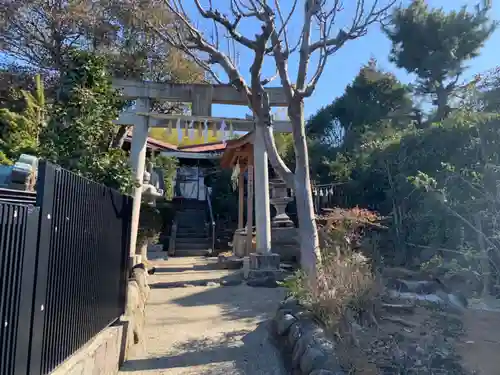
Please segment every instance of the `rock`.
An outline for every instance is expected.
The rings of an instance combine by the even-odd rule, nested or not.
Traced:
[[[294,315],[302,310],[303,308],[299,303],[297,299],[293,297],[287,297],[285,300],[280,303],[280,305],[279,309],[283,310],[293,315]]]
[[[440,284],[436,281],[420,280],[408,280],[394,279],[394,278],[388,280],[387,284],[389,288],[397,290],[404,293],[408,292],[422,294],[430,294],[434,293],[438,290],[442,289]]]
[[[293,350],[296,344],[302,335],[302,330],[299,322],[295,322],[290,326],[287,337],[287,341],[288,347],[290,351],[294,351]]]
[[[318,370],[314,370],[308,375],[343,375],[343,372],[339,372],[337,371],[333,372],[328,370],[322,369]]]
[[[279,286],[275,278],[271,276],[265,276],[267,277],[255,278],[250,279],[247,281],[247,285],[253,287],[258,287],[275,288]]]
[[[243,259],[233,255],[228,257],[221,254],[221,255],[218,256],[218,263],[221,268],[228,269],[239,269],[243,267]]]
[[[401,292],[393,290],[389,290],[387,293],[390,298],[397,301],[401,304],[406,304],[410,303],[426,307],[431,307],[438,308],[444,306],[444,302],[442,298],[437,294],[420,294],[408,292]]]
[[[301,336],[297,341],[294,347],[293,348],[291,360],[291,364],[292,368],[296,368],[300,367],[300,361],[306,350],[308,345],[308,338],[304,336]]]
[[[293,265],[284,263],[280,263],[280,267],[281,269],[286,271],[293,272],[295,268]]]
[[[240,285],[243,281],[242,277],[240,276],[233,276],[229,277],[221,278],[220,283],[220,285],[225,286],[235,286]]]
[[[137,344],[142,340],[145,314],[145,299],[136,280],[133,280],[128,282],[127,295],[127,303],[125,313],[126,318],[129,323],[128,328],[129,332],[127,334],[127,348],[135,344]]]
[[[382,306],[385,310],[391,313],[398,314],[413,314],[415,310],[415,305],[411,304],[387,304],[383,303]]]
[[[143,295],[143,297],[146,301],[149,296],[150,289],[147,281],[147,277],[148,275],[144,263],[143,265],[142,263],[137,265],[133,268],[131,273],[132,279],[136,281],[139,287],[140,291]]]
[[[397,317],[392,317],[388,316],[386,317],[382,317],[383,320],[389,321],[393,323],[401,325],[408,328],[414,328],[418,325],[417,324],[407,320]]]
[[[435,294],[442,300],[441,307],[445,307],[455,312],[463,312],[463,310],[467,308],[468,304],[467,298],[460,293],[447,293],[440,291]]]
[[[286,335],[290,327],[296,320],[296,318],[290,314],[286,313],[284,313],[281,309],[278,313],[277,319],[276,320],[276,324],[277,334],[281,336]]]
[[[315,369],[321,369],[323,365],[327,360],[328,358],[326,354],[320,350],[315,348],[311,346],[308,346],[305,351],[301,358],[300,363],[300,368],[303,374],[310,374],[311,371]]]
[[[382,277],[386,278],[406,279],[411,280],[422,279],[422,275],[420,272],[408,270],[409,269],[394,267],[395,268],[391,268],[387,267],[389,268],[383,268],[382,273]]]
[[[209,287],[216,287],[220,286],[220,284],[216,282],[210,281],[206,283],[206,286]]]

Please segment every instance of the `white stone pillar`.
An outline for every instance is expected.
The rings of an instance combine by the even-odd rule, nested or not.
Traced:
[[[149,130],[149,117],[142,116],[140,121],[134,124],[133,131],[130,155],[130,161],[135,180],[141,185],[134,189],[130,239],[130,248],[129,255],[133,266],[134,265],[141,262],[140,256],[136,256],[136,246],[142,198],[142,187],[144,176],[147,145],[147,141]],[[144,98],[142,99],[138,99],[136,109],[137,112],[150,112],[150,102],[148,98]]]
[[[270,213],[269,188],[268,165],[268,159],[264,137],[264,129],[258,125],[255,127],[254,148],[254,164],[255,168],[254,173],[255,178],[254,182],[255,200],[256,244],[256,249],[258,254],[269,254],[271,251],[271,236]]]

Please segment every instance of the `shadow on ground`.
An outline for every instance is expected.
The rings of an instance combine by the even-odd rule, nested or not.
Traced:
[[[276,310],[279,303],[285,296],[285,288],[255,288],[242,284],[237,286],[219,286],[201,288],[197,288],[191,293],[169,300],[173,303],[186,307],[217,306],[220,310],[221,317],[229,320],[251,318],[262,320],[269,319]],[[221,279],[215,279],[211,280],[195,280],[188,282],[159,283],[151,285],[152,288],[166,288],[185,287],[185,283],[192,286],[205,286],[208,281],[218,282]],[[159,305],[163,305],[164,301],[150,301],[148,304],[152,306]]]
[[[207,264],[203,264],[199,265],[195,264],[193,266],[183,267],[156,267],[156,272],[159,273],[178,273],[185,272],[200,271],[204,271],[215,270],[220,269],[215,261],[213,261]]]
[[[210,375],[257,375],[261,374],[276,375],[286,375],[284,368],[275,365],[281,363],[275,356],[276,351],[268,337],[268,322],[261,322],[254,331],[235,331],[227,333],[219,340],[201,339],[184,342],[172,348],[171,352],[176,354],[169,354],[159,357],[127,361],[121,370],[135,372],[181,368],[195,370],[197,366],[203,366],[203,371],[199,374]]]

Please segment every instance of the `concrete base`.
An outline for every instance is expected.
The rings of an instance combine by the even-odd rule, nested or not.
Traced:
[[[249,257],[247,279],[254,279],[271,278],[275,280],[281,280],[283,273],[280,268],[280,258],[279,254],[274,253],[262,254],[256,253],[252,253]]]
[[[256,269],[259,270],[280,270],[280,255],[275,253],[262,254],[258,253],[252,253],[249,258],[250,262],[250,270]]]

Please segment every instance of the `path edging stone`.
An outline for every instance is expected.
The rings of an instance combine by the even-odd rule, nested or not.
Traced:
[[[310,311],[299,303],[294,297],[287,297],[280,305],[274,317],[271,322],[271,333],[276,344],[282,353],[286,365],[294,375],[345,375],[340,366],[335,349],[335,343],[332,339],[328,338],[325,331],[319,322],[316,321]]]

